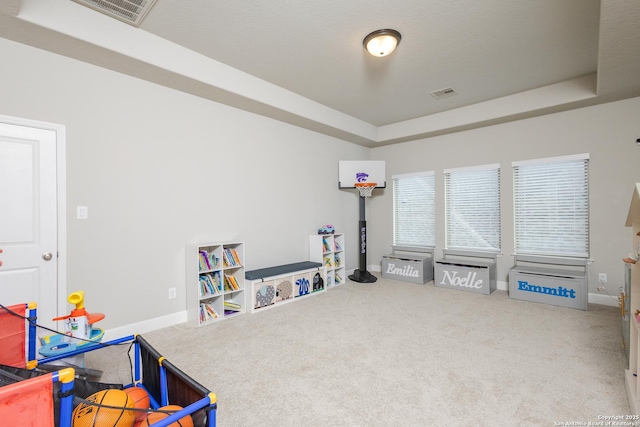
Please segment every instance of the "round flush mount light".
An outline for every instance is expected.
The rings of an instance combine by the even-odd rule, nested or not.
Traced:
[[[369,34],[364,38],[363,43],[364,46],[371,55],[378,57],[383,57],[389,55],[395,50],[401,39],[401,35],[398,31],[391,29],[380,29],[382,30],[377,30]]]

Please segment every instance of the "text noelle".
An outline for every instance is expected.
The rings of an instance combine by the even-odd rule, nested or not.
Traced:
[[[481,279],[476,280],[477,272],[469,272],[466,276],[462,275],[458,276],[458,271],[451,272],[444,270],[443,273],[443,277],[440,283],[441,285],[445,285],[463,287],[478,289],[482,289],[483,285],[483,280]]]
[[[555,296],[576,299],[575,290],[565,288],[559,285],[557,288],[553,288],[534,285],[529,284],[527,281],[518,281],[518,290]]]

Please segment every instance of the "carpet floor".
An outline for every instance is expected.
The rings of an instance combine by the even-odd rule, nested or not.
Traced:
[[[506,291],[496,291],[489,296],[435,287],[432,282],[421,285],[379,278],[375,284],[351,283],[254,314],[245,314],[203,327],[182,324],[148,333],[143,336],[164,356],[218,396],[218,425],[224,427],[265,426],[462,426],[552,426],[561,423],[596,423],[604,416],[630,414],[624,384],[625,355],[623,350],[619,308],[589,304],[588,312],[510,299]]]

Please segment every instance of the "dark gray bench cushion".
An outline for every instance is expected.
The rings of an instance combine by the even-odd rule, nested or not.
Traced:
[[[283,265],[247,271],[245,273],[245,279],[251,281],[269,277],[277,276],[299,271],[322,267],[323,264],[318,262],[305,261],[301,262]]]

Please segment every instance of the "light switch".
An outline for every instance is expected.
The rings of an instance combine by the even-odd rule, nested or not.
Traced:
[[[77,206],[77,219],[85,220],[88,219],[88,207],[86,206]]]

